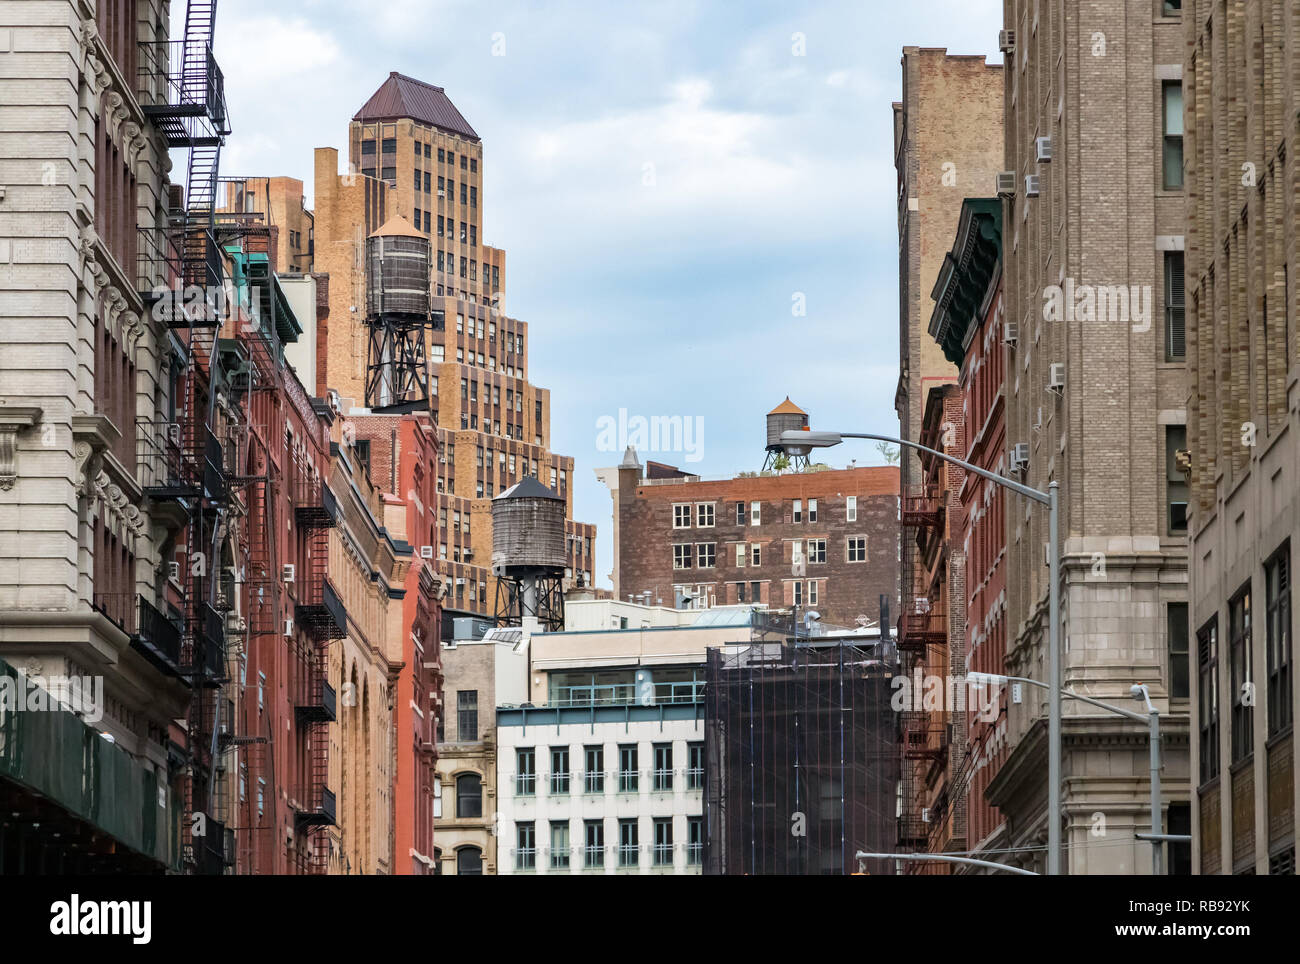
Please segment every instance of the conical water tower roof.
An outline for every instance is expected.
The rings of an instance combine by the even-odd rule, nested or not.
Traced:
[[[399,215],[390,219],[369,237],[379,237],[402,236],[426,239],[425,235]]]
[[[784,414],[805,415],[807,414],[789,399],[788,395],[784,401],[770,412],[767,414],[772,415]]]
[[[550,499],[558,501],[564,501],[562,497],[532,476],[528,476],[495,497],[494,501],[513,499]]]

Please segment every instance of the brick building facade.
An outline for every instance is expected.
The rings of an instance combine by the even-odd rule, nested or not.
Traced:
[[[815,609],[828,624],[853,626],[860,615],[878,620],[880,595],[886,596],[896,612],[898,556],[898,468],[881,467],[799,472],[705,481],[694,475],[660,473],[661,478],[645,477],[632,451],[619,468],[614,510],[617,517],[620,594],[673,606],[685,594],[696,607],[757,602],[775,608]]]
[[[1290,576],[1300,514],[1296,357],[1297,153],[1296,72],[1300,59],[1300,21],[1286,4],[1186,2],[1182,4],[1183,94],[1186,110],[1188,345],[1188,467],[1190,471],[1190,625],[1182,638],[1191,681],[1192,861],[1196,873],[1295,873],[1296,797],[1300,790],[1293,726],[1300,705],[1294,681],[1296,617],[1290,594]],[[1170,479],[1182,479],[1181,466],[1169,466]],[[1245,698],[1245,683],[1254,687],[1253,704]]]

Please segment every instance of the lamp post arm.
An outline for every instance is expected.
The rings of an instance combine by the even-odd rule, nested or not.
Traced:
[[[1124,709],[1062,687],[1061,695],[1103,708],[1115,713],[1140,722],[1148,722],[1148,715]],[[1043,689],[1049,689],[1049,685],[1041,681],[1022,677],[1009,676],[1005,678],[1009,681],[1025,683]]]
[[[934,861],[984,867],[1020,875],[1039,876],[1036,872],[996,862],[966,857],[932,853],[877,853],[858,851],[855,856],[859,861],[866,859],[887,859],[929,862]]]
[[[967,471],[987,479],[1043,504],[1049,504],[1049,494],[1033,488],[935,449],[902,439],[870,433],[836,433],[845,438],[854,438],[881,441],[911,448],[924,452],[956,465]]]

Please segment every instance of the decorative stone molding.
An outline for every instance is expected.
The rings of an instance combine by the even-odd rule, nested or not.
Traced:
[[[0,490],[10,490],[17,481],[17,471],[16,460],[18,435],[39,423],[44,410],[39,407],[13,407],[0,405]]]
[[[82,496],[90,496],[92,492],[91,480],[102,474],[104,455],[120,438],[120,432],[108,417],[103,415],[73,415],[71,421],[73,440],[74,468],[74,480],[78,494]]]

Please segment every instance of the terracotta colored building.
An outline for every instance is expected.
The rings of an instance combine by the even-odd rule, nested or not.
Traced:
[[[413,550],[413,560],[405,580],[401,621],[400,664],[393,695],[394,734],[396,750],[394,799],[394,874],[435,874],[434,821],[438,722],[442,714],[442,669],[440,635],[440,597],[442,582],[433,565],[438,535],[434,468],[438,455],[436,427],[428,414],[415,413],[403,415],[352,415],[344,424],[358,452],[364,451],[370,479],[385,491],[388,504],[404,506],[406,536]]]
[[[649,477],[629,449],[613,490],[618,538],[619,593],[672,607],[684,598],[695,609],[724,604],[761,603],[776,608],[816,609],[827,623],[852,627],[860,616],[878,620],[880,595],[897,600],[898,531],[898,467],[876,467],[798,472],[707,481],[674,469]]]

